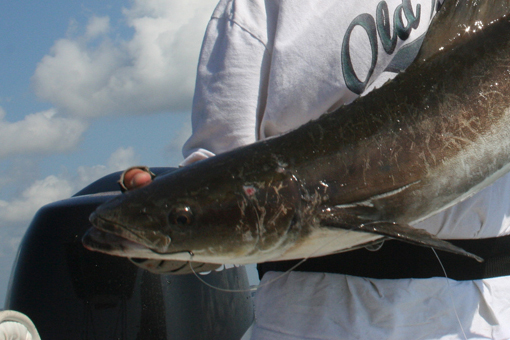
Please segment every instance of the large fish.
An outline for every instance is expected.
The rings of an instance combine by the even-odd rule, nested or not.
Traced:
[[[83,239],[86,248],[120,256],[153,259],[243,264],[326,255],[372,244],[388,237],[479,258],[410,226],[476,193],[510,170],[510,22],[506,15],[510,10],[509,1],[447,1],[431,26],[416,60],[407,70],[385,85],[352,103],[286,134],[225,153],[158,177],[148,186],[126,193],[99,207],[90,217],[94,226]]]

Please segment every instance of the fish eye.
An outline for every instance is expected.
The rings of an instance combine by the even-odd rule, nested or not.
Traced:
[[[179,208],[175,208],[169,213],[168,217],[169,223],[183,227],[189,225],[193,222],[193,215],[191,210],[190,207],[177,207]]]

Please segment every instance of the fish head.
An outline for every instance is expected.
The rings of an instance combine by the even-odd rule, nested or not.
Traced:
[[[120,256],[172,260],[190,260],[214,263],[249,263],[250,254],[276,248],[285,240],[297,220],[296,215],[299,210],[300,198],[298,183],[293,176],[287,173],[274,172],[269,176],[259,176],[257,180],[246,178],[250,176],[232,176],[229,172],[215,167],[190,166],[157,178],[147,186],[127,192],[100,206],[92,214],[90,219],[95,228],[91,229],[83,240],[84,245],[89,249]]]

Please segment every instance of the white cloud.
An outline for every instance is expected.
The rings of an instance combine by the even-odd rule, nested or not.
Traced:
[[[91,17],[85,35],[58,40],[52,48],[50,55],[45,56],[39,64],[33,77],[33,82],[38,96],[53,103],[58,109],[77,117],[91,117],[115,113],[143,113],[189,109],[194,88],[196,66],[201,43],[207,22],[218,0],[163,1],[165,0],[135,0],[132,8],[124,10],[127,23],[135,31],[130,41],[112,41],[107,35],[111,30],[108,17]]]
[[[116,171],[121,170],[133,165],[137,164],[137,157],[132,147],[128,148],[119,148],[110,156],[105,165],[99,165],[91,167],[79,167],[75,175],[71,176],[66,173],[55,176],[51,175],[43,179],[37,180],[30,185],[17,197],[9,201],[4,200],[0,200],[0,224],[25,221],[28,222],[37,211],[41,207],[52,202],[67,198],[75,193],[87,185],[101,177]]]
[[[105,16],[106,17],[100,17],[94,16],[89,20],[89,24],[87,26],[85,36],[88,39],[92,39],[98,36],[103,35],[108,33],[110,29],[109,17]]]
[[[5,112],[0,106],[0,158],[12,155],[16,155],[32,153],[45,153],[45,154],[62,152],[72,150],[80,140],[82,134],[87,127],[86,123],[80,120],[68,118],[59,117],[54,109],[27,115],[22,121],[12,122],[5,121]]]
[[[40,207],[51,202],[59,200],[72,195],[72,186],[70,182],[52,175],[42,180],[38,180],[25,190],[22,193],[20,197],[10,202],[4,201],[0,201],[0,220],[10,222],[24,221],[32,217]]]
[[[77,170],[77,177],[74,181],[75,185],[75,191],[78,191],[87,185],[100,178],[113,172],[123,170],[127,168],[138,164],[138,157],[132,147],[120,148],[113,152],[105,165],[99,165],[91,167],[80,166]]]
[[[120,148],[113,152],[107,162],[108,171],[112,172],[125,169],[138,163],[138,158],[135,154],[135,150],[131,147],[126,148]]]

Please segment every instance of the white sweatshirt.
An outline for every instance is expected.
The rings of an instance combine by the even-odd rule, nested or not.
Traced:
[[[383,84],[412,62],[438,5],[436,0],[237,0],[221,0],[213,14],[204,39],[199,65],[192,114],[193,134],[183,147],[184,165],[269,137],[284,133],[352,101],[357,97]],[[269,272],[263,278],[256,299],[256,319],[252,339],[464,339],[463,330],[469,339],[510,339],[510,277],[458,282],[442,278],[422,279],[379,280],[333,274],[295,272],[270,284],[263,285],[281,273]],[[507,175],[488,188],[469,199],[416,225],[444,239],[485,238],[510,234],[510,176]]]

